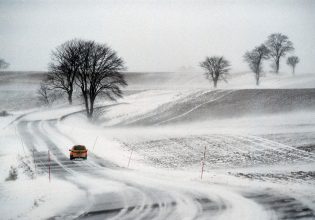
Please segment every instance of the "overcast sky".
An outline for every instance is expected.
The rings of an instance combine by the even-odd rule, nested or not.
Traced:
[[[38,0],[0,0],[0,57],[5,58],[11,65],[9,70],[47,70],[47,64],[50,59],[51,50],[65,41],[74,38],[81,38],[106,43],[119,53],[125,60],[129,71],[176,71],[182,66],[191,66],[200,72],[198,65],[206,56],[223,55],[231,62],[233,72],[249,70],[242,57],[245,52],[264,42],[269,34],[276,32],[280,32],[287,35],[294,44],[296,49],[294,53],[300,57],[301,61],[297,68],[297,72],[315,72],[315,0],[244,0],[240,1],[224,0],[187,1],[183,0],[129,1],[111,0]],[[284,59],[279,71],[288,71]],[[269,64],[265,64],[265,70],[269,70]]]

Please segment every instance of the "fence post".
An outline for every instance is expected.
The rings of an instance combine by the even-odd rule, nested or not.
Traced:
[[[48,161],[49,175],[49,182],[51,182],[51,168],[50,165],[51,167],[50,162],[50,152],[48,149]]]
[[[133,147],[132,150],[130,154],[128,162],[128,167],[127,165],[128,169],[130,164],[132,154],[133,152]]]
[[[35,171],[35,175],[37,172],[37,170],[35,156],[35,150],[33,147],[33,160]]]
[[[204,150],[202,163],[201,172],[201,179],[202,181],[204,170],[205,161],[206,155],[206,145]]]
[[[94,143],[92,151],[93,151],[94,154],[94,150],[98,137],[98,136],[97,136]]]

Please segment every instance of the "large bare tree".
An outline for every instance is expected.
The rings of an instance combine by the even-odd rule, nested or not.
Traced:
[[[7,69],[9,67],[9,63],[7,63],[4,59],[0,59],[0,70],[3,69]]]
[[[81,64],[79,68],[78,74],[76,74],[76,83],[81,90],[85,105],[86,109],[87,117],[92,119],[94,110],[94,105],[96,98],[100,95],[104,95],[113,100],[117,98],[122,96],[122,92],[121,87],[127,85],[127,84],[121,71],[126,70],[123,59],[118,56],[111,48],[104,44],[97,43],[93,41],[85,41],[81,40],[79,43],[79,47],[82,49],[80,55]]]
[[[292,71],[293,76],[295,73],[295,68],[297,64],[298,64],[300,60],[299,61],[299,57],[295,56],[291,56],[287,58],[287,63],[290,67],[291,65]]]
[[[200,66],[205,70],[205,74],[207,79],[213,82],[214,88],[218,87],[217,86],[218,81],[221,80],[227,81],[226,78],[226,76],[229,72],[230,63],[222,56],[213,56],[211,57],[206,57],[206,58],[202,63],[201,61]]]
[[[275,72],[278,73],[279,71],[280,65],[280,61],[281,57],[283,57],[289,52],[294,50],[293,44],[286,35],[284,35],[280,33],[276,33],[269,35],[269,36],[266,42],[266,45],[270,51],[270,56],[273,60],[274,61],[272,65],[272,68],[273,66]]]
[[[75,39],[66,42],[56,48],[52,53],[52,61],[49,65],[48,82],[47,82],[52,89],[57,89],[62,91],[66,93],[68,97],[69,104],[72,104],[72,98],[74,90],[74,85],[75,77],[78,72],[81,62],[80,56],[82,51],[80,44],[80,40]]]
[[[256,85],[259,85],[259,83],[262,71],[263,71],[262,65],[263,60],[265,60],[269,58],[269,54],[270,52],[268,48],[263,44],[261,45],[256,47],[251,51],[247,51],[244,56],[245,61],[249,64],[250,69],[255,73]]]

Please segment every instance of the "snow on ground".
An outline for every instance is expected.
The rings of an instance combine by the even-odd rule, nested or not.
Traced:
[[[202,116],[207,116],[216,105],[217,113],[230,108],[230,112],[237,111],[246,105],[242,102],[237,102],[245,95],[254,92],[243,90],[209,90],[208,83],[201,79],[202,75],[166,75],[157,73],[132,75],[130,89],[138,92],[130,93],[117,103],[98,103],[97,119],[93,124],[86,120],[81,104],[70,107],[62,105],[21,112],[13,111],[11,116],[0,117],[0,164],[0,189],[1,219],[42,219],[51,218],[72,219],[76,217],[87,219],[99,211],[108,218],[114,216],[119,219],[207,219],[211,216],[215,219],[294,219],[298,217],[313,219],[315,215],[315,176],[314,172],[315,162],[314,142],[315,132],[315,113],[309,104],[313,99],[305,99],[296,98],[296,102],[290,102],[296,91],[301,92],[300,97],[306,97],[313,90],[293,90],[295,88],[314,88],[315,75],[307,74],[297,76],[268,74],[262,80],[262,88],[291,88],[292,90],[280,92],[284,97],[287,91],[291,96],[280,103],[289,106],[301,106],[301,110],[292,108],[287,111],[262,111],[258,114],[217,117],[213,116],[195,120]],[[245,74],[231,77],[228,85],[219,84],[224,88],[254,88],[252,74]],[[89,157],[87,161],[69,161],[69,148],[75,144],[83,144],[88,147]],[[18,167],[19,175],[17,181],[5,181],[11,166]],[[52,182],[48,183],[47,164],[47,151],[51,151],[52,169]],[[204,150],[206,154],[203,179],[200,179]],[[277,103],[266,100],[271,106],[260,105],[259,108],[272,109]],[[253,96],[267,92],[255,90]],[[183,118],[193,116],[194,120],[182,120]],[[248,101],[249,107],[252,101]]]
[[[191,93],[191,91],[161,90],[150,90],[146,91],[140,92],[139,93],[128,96],[121,100],[119,100],[121,104],[118,106],[113,106],[108,109],[107,108],[99,119],[101,121],[106,121],[106,126],[111,126],[123,121],[127,121],[130,117],[137,118],[132,120],[136,120],[143,117],[146,113],[154,110],[163,104],[170,102],[174,102],[179,99],[186,96]]]
[[[37,177],[36,180],[18,180],[10,182],[4,182],[0,183],[0,189],[1,219],[46,219],[58,213],[61,213],[65,211],[69,208],[75,209],[75,206],[79,204],[79,201],[85,199],[85,194],[72,184],[66,181],[55,179],[49,184],[47,177]]]
[[[230,118],[212,119],[181,124],[168,124],[164,126],[143,126],[119,127],[113,128],[107,127],[103,129],[89,124],[82,116],[74,115],[58,122],[58,128],[67,136],[74,136],[76,141],[85,143],[92,148],[92,152],[102,157],[113,161],[123,167],[128,167],[152,175],[165,177],[179,180],[183,183],[186,178],[194,183],[199,179],[201,163],[205,145],[207,147],[206,156],[204,182],[230,185],[232,191],[238,191],[250,197],[255,197],[269,189],[275,190],[270,195],[278,194],[279,197],[283,196],[283,201],[291,201],[287,196],[297,198],[310,208],[315,207],[314,175],[315,157],[311,147],[314,143],[315,130],[314,111],[304,110],[302,105],[300,111],[292,111],[273,114],[272,113]],[[81,123],[85,129],[75,128],[71,125]],[[203,92],[201,91],[195,91],[182,97],[184,99],[190,95]],[[245,194],[246,189],[259,193],[257,194]],[[116,105],[109,111],[114,116]],[[134,116],[130,113],[129,118],[137,118],[137,111]],[[156,116],[154,114],[146,114],[148,118]],[[269,213],[267,218],[272,218],[273,213]],[[130,107],[137,102],[137,98],[134,103],[129,102]],[[258,199],[258,202],[266,203]],[[275,218],[281,218],[276,214]],[[153,98],[149,100],[155,102]]]
[[[189,219],[197,214],[194,210],[194,201],[187,201],[187,196],[178,194],[178,190],[180,189],[184,191],[193,191],[205,193],[214,201],[220,204],[229,203],[229,212],[225,215],[221,216],[217,216],[217,219],[229,219],[233,216],[239,219],[251,219],[256,215],[260,215],[262,219],[267,218],[268,214],[265,213],[263,209],[253,202],[249,201],[234,193],[233,190],[227,190],[220,186],[213,186],[209,188],[209,186],[194,181],[199,178],[197,178],[196,172],[186,172],[175,174],[172,172],[158,169],[147,166],[141,166],[139,171],[119,170],[118,172],[114,170],[105,170],[101,172],[123,182],[127,182],[132,180],[133,184],[137,183],[143,187],[153,187],[158,189],[161,191],[167,190],[169,195],[171,195],[176,199],[178,199],[177,203],[180,204],[185,200],[186,207],[177,207],[176,209],[181,210],[181,219],[185,218]],[[76,128],[72,130],[71,126],[60,121],[58,127],[63,128],[61,133],[58,134],[58,130],[55,129],[53,122],[43,124],[43,130],[56,138],[53,140],[57,143],[61,150],[66,151],[65,145],[70,144],[72,140],[76,143],[81,141],[86,143],[90,146],[89,150],[97,155],[113,161],[123,167],[126,167],[129,153],[127,149],[121,149],[119,145],[115,144],[115,140],[110,141],[110,139],[103,137],[104,133],[110,136],[107,132],[95,126],[88,124],[83,125],[87,129],[80,129]],[[96,193],[100,193],[98,187],[93,187],[94,182],[92,177],[91,188],[95,189]],[[95,135],[99,135],[95,147],[92,147],[93,142],[96,140]],[[130,167],[134,170],[136,165],[135,163],[133,155],[133,161]],[[240,209],[239,207],[240,201],[243,207],[247,207],[246,211]],[[187,203],[192,203],[190,209],[187,210]],[[228,201],[221,201],[221,197],[228,198]],[[198,190],[194,189],[196,184],[200,185]],[[108,183],[105,183],[105,190],[107,190]],[[174,183],[174,177],[177,176],[177,181]],[[67,132],[73,134],[68,136]],[[192,179],[195,183],[191,183]],[[124,191],[123,187],[120,191]],[[89,163],[95,163],[93,161]]]
[[[218,195],[223,195],[221,187],[223,185],[228,198],[231,198],[230,192],[246,193],[246,191],[257,192],[258,196],[248,193],[248,197],[259,197],[259,193],[271,192],[269,200],[283,196],[283,201],[290,201],[290,197],[297,198],[310,208],[315,207],[314,174],[315,157],[304,151],[267,139],[261,138],[261,134],[272,133],[276,131],[283,134],[287,132],[285,129],[281,130],[271,120],[268,128],[268,123],[257,124],[258,133],[253,136],[249,132],[243,132],[242,128],[246,129],[247,125],[238,124],[240,129],[237,133],[234,129],[225,126],[226,130],[222,127],[219,134],[205,128],[199,129],[195,127],[190,129],[171,126],[167,127],[145,128],[141,127],[105,129],[86,124],[81,120],[77,120],[88,129],[72,129],[68,121],[60,121],[57,126],[65,135],[73,136],[76,141],[87,143],[94,154],[113,161],[123,167],[127,167],[131,155],[130,168],[141,172],[134,174],[144,183],[140,176],[156,179],[168,180],[176,185],[189,187],[192,183],[195,186],[199,184],[200,172],[200,162],[202,158],[204,146],[207,146],[205,172],[202,184],[210,184],[202,186],[212,191],[209,196]],[[281,218],[273,212],[270,206],[269,214],[257,212],[261,207],[252,207],[262,219]],[[236,197],[235,203],[242,204],[245,209],[250,206],[246,200],[242,202],[242,198]],[[230,218],[242,219],[242,215],[232,212]],[[300,133],[314,131],[314,127],[312,127]],[[121,174],[122,178],[128,178],[129,173]],[[262,125],[267,127],[263,133],[260,129]],[[302,118],[301,114],[297,114],[295,119]],[[234,203],[231,207],[239,207]],[[72,123],[76,120],[72,117]],[[293,127],[294,119],[291,123]],[[147,183],[152,184],[152,180]],[[247,212],[246,216],[251,216]]]
[[[128,162],[131,151],[134,150],[132,164],[136,158],[142,158],[137,162],[149,162],[154,165],[160,167],[186,168],[192,165],[199,165],[202,154],[204,150],[204,146],[208,146],[209,164],[210,168],[229,168],[237,166],[242,167],[246,166],[248,167],[266,165],[273,165],[274,163],[289,164],[296,161],[301,162],[310,162],[315,160],[313,153],[298,149],[295,147],[311,145],[314,140],[315,121],[310,120],[315,113],[291,113],[291,114],[254,117],[248,118],[218,120],[213,122],[195,123],[173,127],[172,125],[159,127],[107,128],[103,129],[90,125],[86,125],[87,121],[75,117],[68,121],[60,121],[58,124],[59,129],[66,135],[76,137],[76,143],[84,142],[89,146],[93,146],[92,150],[99,155],[103,155],[108,159],[116,158],[114,161],[121,161],[121,165],[125,166]],[[290,136],[294,135],[296,141],[292,148],[292,139],[289,143],[282,143],[277,138],[277,134]],[[71,126],[76,119],[77,123],[84,124],[84,129]],[[126,152],[119,152],[118,148]],[[298,142],[301,138],[304,142]],[[118,160],[119,155],[122,157]],[[307,139],[305,135],[309,135]]]

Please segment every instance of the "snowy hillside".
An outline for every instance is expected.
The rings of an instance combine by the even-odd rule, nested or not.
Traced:
[[[189,73],[185,72],[163,73],[125,73],[126,77],[129,83],[129,89],[177,89],[201,89],[212,89],[213,87],[211,83],[206,79],[204,74],[200,72],[193,72]],[[271,73],[265,73],[261,80],[261,85],[256,87],[255,83],[254,74],[250,72],[241,72],[239,73],[230,73],[226,81],[228,82],[220,81],[218,85],[218,89],[254,89],[275,88],[273,89],[282,88],[315,88],[315,74],[311,73],[296,74],[295,76],[290,73],[281,73],[277,74]]]
[[[243,116],[258,116],[266,114],[274,114],[306,111],[306,112],[315,110],[315,89],[242,89],[238,90],[220,90],[208,91],[210,90],[188,91],[184,90],[176,92],[168,90],[168,94],[172,94],[173,98],[170,100],[163,98],[162,91],[157,90],[148,92],[144,92],[132,95],[126,98],[121,105],[111,107],[104,109],[103,116],[100,117],[100,120],[104,121],[104,125],[153,125],[173,123],[183,123],[208,120],[240,117]],[[144,105],[145,102],[149,102],[149,98],[152,103]]]
[[[220,83],[218,90],[212,89],[201,74],[157,73],[125,73],[130,86],[125,88],[125,96],[116,103],[98,99],[94,122],[88,121],[80,99],[76,97],[74,106],[58,103],[48,107],[36,107],[36,90],[42,78],[42,74],[24,73],[30,75],[0,75],[2,108],[9,111],[10,116],[0,117],[0,164],[0,210],[2,219],[154,219],[162,220],[203,219],[315,219],[315,169],[315,87],[315,75],[309,74],[293,76],[286,74],[266,76],[258,90],[254,84],[252,74],[236,74],[229,79],[229,84]],[[69,161],[69,148],[76,144],[84,144],[88,149],[88,159]],[[11,166],[18,170],[17,180],[9,180]]]
[[[149,89],[158,90],[213,90],[212,83],[206,80],[204,74],[195,72],[191,73],[167,73],[163,72],[159,73],[138,73],[128,72],[124,74],[129,85],[125,89],[126,95]],[[0,72],[0,101],[3,103],[1,109],[14,110],[20,109],[22,104],[24,108],[31,108],[39,104],[36,91],[39,87],[39,84],[46,74],[42,72]],[[281,73],[278,75],[272,73],[268,73],[262,78],[260,87],[255,86],[253,73],[248,72],[244,73],[231,73],[228,79],[228,82],[220,82],[217,89],[274,89],[285,88],[289,89],[296,88],[315,88],[315,74],[298,74],[293,76],[289,73]]]

